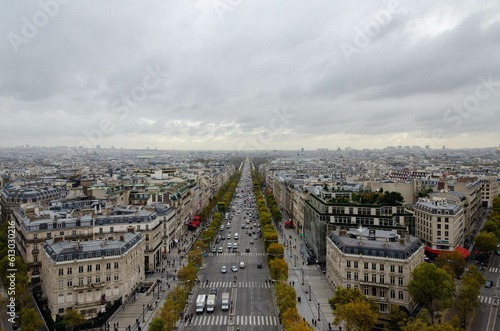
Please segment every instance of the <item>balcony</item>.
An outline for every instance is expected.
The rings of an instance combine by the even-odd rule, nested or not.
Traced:
[[[39,253],[39,249],[37,248],[33,248],[32,250],[32,254],[38,254]]]
[[[73,290],[81,290],[97,288],[103,288],[105,285],[105,283],[103,282],[99,283],[94,283],[89,285],[85,284],[81,286],[75,285],[77,286],[73,286]]]

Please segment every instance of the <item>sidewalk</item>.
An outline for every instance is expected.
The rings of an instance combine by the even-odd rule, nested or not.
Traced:
[[[143,293],[137,293],[137,299],[125,303],[115,314],[109,321],[112,331],[114,326],[118,322],[117,330],[128,330],[129,325],[132,330],[138,330],[137,325],[137,319],[142,331],[146,331],[150,322],[154,317],[156,313],[163,305],[170,289],[177,285],[177,273],[180,268],[187,264],[187,253],[203,230],[199,229],[193,232],[188,231],[180,238],[178,246],[173,248],[157,267],[159,271],[146,276],[145,282],[154,282],[161,281],[160,287],[157,286],[151,294]],[[149,304],[153,309],[147,310]],[[145,311],[144,319],[142,318],[144,309]],[[180,322],[176,322],[178,327]]]
[[[334,296],[334,291],[327,282],[318,265],[306,265],[302,256],[301,257],[299,246],[305,242],[293,229],[278,229],[279,242],[283,244],[288,243],[285,247],[285,260],[288,264],[289,270],[289,277],[288,282],[294,285],[298,297],[301,297],[301,302],[297,302],[298,313],[317,330],[328,330],[328,323],[331,323],[331,330],[338,330],[338,327],[333,325],[334,316],[332,314],[332,310],[327,300]],[[314,318],[317,322],[315,327],[312,323]],[[318,303],[319,305],[319,320],[318,317]]]

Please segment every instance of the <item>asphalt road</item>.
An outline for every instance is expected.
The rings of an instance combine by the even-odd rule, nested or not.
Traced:
[[[496,255],[495,254],[489,267],[482,271],[487,281],[488,280],[493,281],[493,288],[487,288],[484,286],[481,288],[479,298],[480,306],[478,309],[476,318],[473,325],[472,330],[490,331],[500,330],[500,316],[498,316],[500,312],[498,303],[500,299],[500,256]]]
[[[241,229],[242,224],[246,226],[248,217],[244,210],[244,206],[250,203],[249,196],[254,196],[248,163],[246,163],[235,194],[242,198],[235,198],[231,205],[236,207],[236,211],[230,213],[231,227],[227,228],[227,222],[223,219],[224,230],[217,233],[221,235],[231,235],[231,240],[222,240],[215,246],[223,248],[223,253],[209,253],[204,262],[206,266],[198,273],[201,283],[192,297],[194,302],[199,294],[208,294],[211,288],[217,288],[215,311],[209,314],[205,310],[203,314],[196,315],[193,302],[188,310],[188,314],[194,314],[191,323],[185,323],[183,330],[222,330],[227,328],[228,331],[240,329],[245,330],[277,330],[279,323],[275,306],[273,290],[267,280],[271,277],[266,262],[266,258],[262,239],[258,235],[258,229]],[[232,310],[221,311],[222,293],[229,292]],[[228,242],[238,243],[240,254],[236,253],[234,249],[228,250],[227,246]],[[227,273],[223,274],[221,270],[222,266],[227,266]],[[231,266],[236,266],[237,272],[231,271]],[[244,262],[246,267],[240,268],[239,263]],[[235,232],[239,234],[239,239],[234,239]],[[263,268],[256,268],[259,261]],[[244,252],[248,246],[251,252]],[[253,222],[247,224],[253,226]],[[243,203],[246,198],[247,204]],[[255,230],[256,234],[250,233]],[[251,239],[254,243],[250,244]]]

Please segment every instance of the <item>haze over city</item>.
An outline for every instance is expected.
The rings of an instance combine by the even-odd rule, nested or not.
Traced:
[[[377,2],[301,1],[183,1],[170,2],[77,1],[9,2],[0,13],[0,81],[1,147],[32,145],[176,149],[235,149],[244,150],[318,148],[383,148],[388,145],[421,146],[459,148],[494,147],[500,142],[498,126],[500,93],[499,2],[448,1],[432,2],[381,1]]]

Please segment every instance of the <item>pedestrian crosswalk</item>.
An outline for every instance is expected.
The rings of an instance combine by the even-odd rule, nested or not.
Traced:
[[[498,268],[490,267],[488,271],[491,272],[495,273],[499,272],[500,268]]]
[[[248,288],[268,288],[270,287],[270,283],[262,282],[237,282],[237,287]],[[234,283],[235,282],[210,282],[207,284],[206,282],[202,282],[200,286],[202,288],[216,288],[233,287]]]
[[[493,303],[495,299],[495,298],[488,296],[479,295],[478,298],[480,303],[485,304],[493,304]]]
[[[219,253],[216,255],[214,253],[214,256],[235,256],[235,255],[242,256],[266,256],[266,253],[254,253],[248,252],[250,253],[243,252],[239,253],[239,254],[235,252],[229,252],[231,253],[226,252],[224,253]]]
[[[245,316],[233,316],[234,325],[240,326],[241,325],[253,325],[274,326],[278,325],[276,316],[258,316],[249,315]],[[195,316],[192,321],[192,325],[196,326],[211,325],[228,325],[229,321],[229,316],[225,315],[223,316],[207,315]]]

